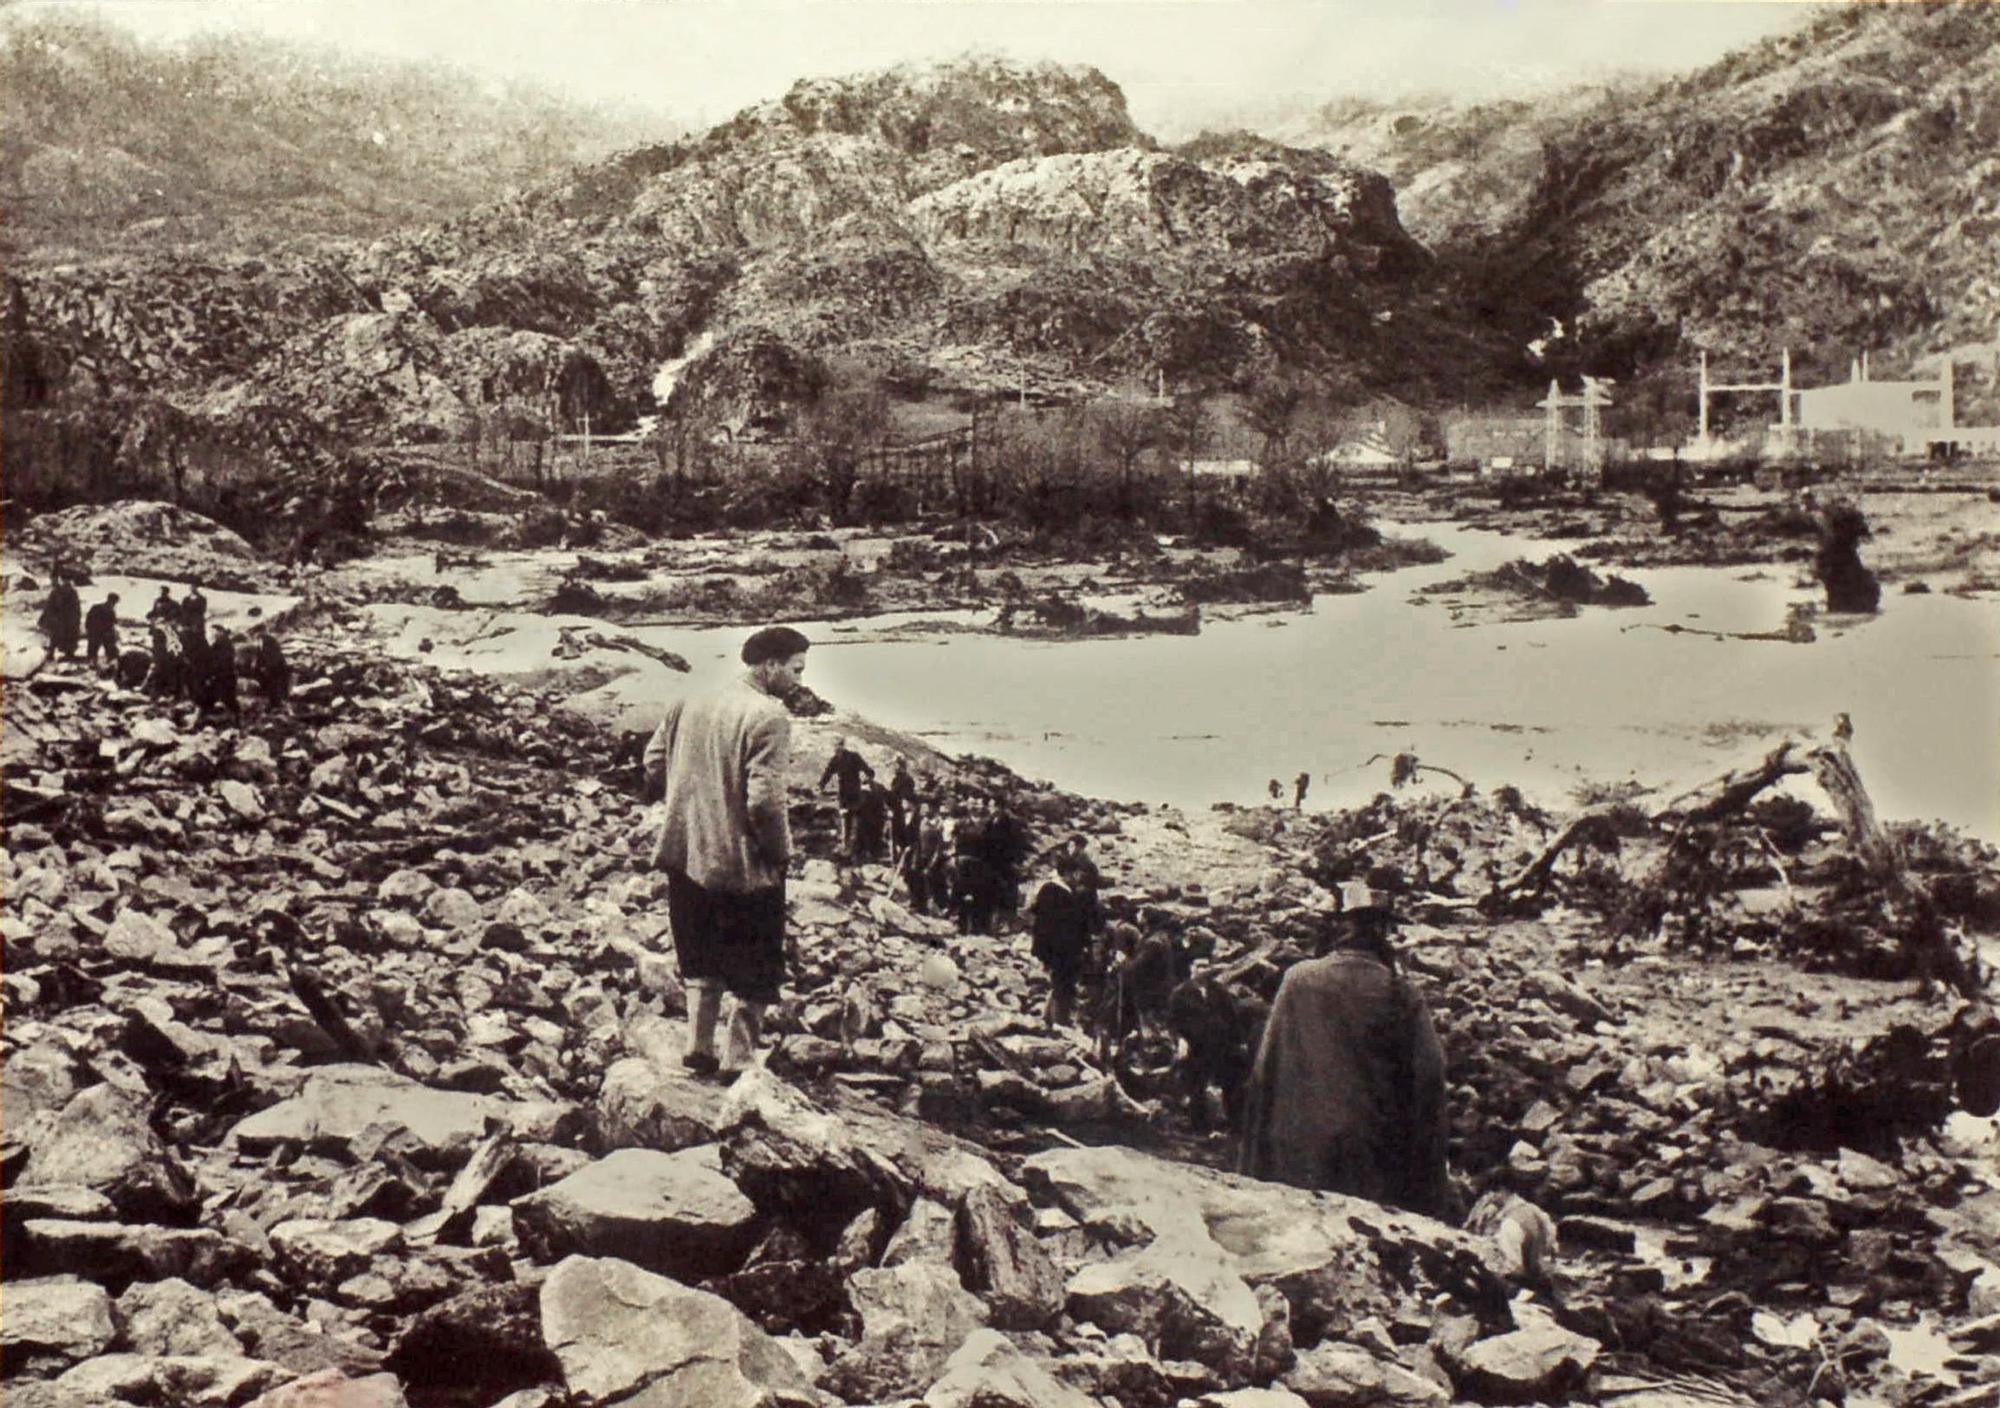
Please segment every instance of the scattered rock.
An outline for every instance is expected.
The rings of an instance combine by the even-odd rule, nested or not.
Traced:
[[[67,1103],[48,1131],[40,1137],[18,1181],[24,1185],[49,1184],[77,1185],[103,1192],[123,1216],[144,1220],[174,1220],[192,1210],[199,1198],[193,1179],[176,1158],[170,1154],[150,1126],[144,1100],[128,1090],[106,1083],[83,1090]]]
[[[920,1393],[936,1379],[947,1361],[972,1332],[989,1323],[985,1305],[965,1290],[950,1267],[933,1262],[913,1262],[891,1268],[858,1271],[848,1282],[848,1292],[862,1321],[861,1340],[832,1364],[818,1384],[850,1403],[879,1403]]]
[[[584,1408],[620,1403],[636,1408],[777,1408],[781,1405],[819,1408],[819,1397],[789,1355],[726,1301],[618,1260],[572,1256],[556,1266],[542,1286],[540,1304],[543,1339],[560,1363],[570,1400]]]
[[[1602,1349],[1596,1341],[1553,1325],[1539,1325],[1476,1341],[1455,1355],[1457,1375],[1462,1388],[1488,1401],[1524,1402],[1563,1395],[1593,1366]]]
[[[136,1352],[161,1356],[223,1356],[243,1354],[243,1346],[222,1320],[213,1297],[184,1280],[172,1278],[164,1281],[132,1284],[120,1297],[117,1306],[125,1346]]]
[[[514,1201],[515,1227],[524,1247],[539,1259],[556,1259],[573,1253],[591,1256],[617,1254],[636,1265],[678,1278],[691,1279],[733,1271],[750,1247],[756,1208],[721,1171],[719,1146],[709,1145],[670,1154],[638,1149],[619,1149],[550,1187]]]
[[[1285,1385],[1314,1408],[1426,1408],[1451,1402],[1450,1390],[1391,1362],[1386,1362],[1355,1346],[1329,1341],[1299,1353],[1295,1366],[1284,1376]]]
[[[965,1285],[985,1299],[997,1328],[1032,1331],[1043,1327],[1062,1309],[1064,1290],[1060,1271],[1027,1227],[1019,1201],[1006,1198],[996,1189],[982,1186],[965,1194],[956,1214],[957,1262]]]
[[[4,1316],[0,1316],[0,1341],[10,1373],[25,1362],[55,1365],[71,1364],[103,1353],[111,1344],[117,1332],[111,1299],[102,1287],[69,1275],[8,1282],[5,1293]]]
[[[1046,1365],[1029,1357],[997,1330],[976,1330],[949,1358],[940,1377],[922,1396],[929,1408],[1092,1408],[1092,1400],[1055,1377]]]

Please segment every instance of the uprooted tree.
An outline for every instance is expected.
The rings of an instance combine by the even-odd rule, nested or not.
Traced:
[[[1570,821],[1520,871],[1496,884],[1481,903],[1491,911],[1540,902],[1556,881],[1557,863],[1570,854],[1585,856],[1577,871],[1594,904],[1607,914],[1613,940],[1662,934],[1679,947],[1726,947],[1737,938],[1763,934],[1797,953],[1870,977],[1917,977],[1970,995],[1980,988],[1980,968],[1931,891],[1906,863],[1894,838],[1884,829],[1842,737],[1810,749],[1788,739],[1752,766],[1728,771],[1641,817],[1644,830],[1663,841],[1658,859],[1645,876],[1607,875],[1601,856],[1618,852],[1617,829],[1635,820],[1630,803],[1590,808]],[[1831,803],[1847,847],[1820,872],[1824,884],[1809,903],[1801,899],[1781,848],[1752,807],[1773,785],[1800,774],[1813,776]],[[1738,892],[1773,878],[1785,897],[1786,919],[1780,931],[1746,920],[1734,903]]]

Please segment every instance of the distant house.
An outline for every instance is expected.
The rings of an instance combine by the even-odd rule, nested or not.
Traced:
[[[1257,469],[1256,462],[1246,458],[1236,459],[1199,459],[1192,461],[1191,468],[1194,475],[1198,477],[1231,481],[1245,480],[1254,477]]]
[[[1386,423],[1379,420],[1365,431],[1346,439],[1321,458],[1324,463],[1341,468],[1387,468],[1399,466],[1404,460],[1390,448]]]
[[[1827,432],[1870,435],[1892,443],[1897,454],[1918,454],[1934,444],[1948,444],[1964,433],[1955,426],[1953,378],[1949,364],[1934,380],[1872,380],[1866,358],[1853,363],[1848,382],[1797,390],[1797,428],[1809,442]]]

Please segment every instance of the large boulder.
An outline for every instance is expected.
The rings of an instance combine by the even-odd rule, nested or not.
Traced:
[[[376,1257],[399,1249],[403,1240],[398,1225],[376,1218],[349,1219],[292,1219],[273,1227],[268,1235],[279,1267],[294,1281],[325,1290],[368,1269]]]
[[[1313,1408],[1432,1408],[1450,1403],[1452,1396],[1448,1389],[1397,1364],[1381,1360],[1358,1346],[1329,1341],[1299,1353],[1293,1368],[1284,1376],[1283,1384]]]
[[[621,1058],[607,1069],[593,1108],[600,1147],[607,1149],[630,1147],[669,1151],[715,1142],[724,1093],[715,1086],[644,1056]]]
[[[1024,1223],[1022,1205],[993,1187],[979,1187],[966,1194],[956,1214],[957,1260],[965,1285],[980,1295],[991,1309],[994,1324],[1002,1329],[1035,1330],[1044,1327],[1062,1309],[1064,1290],[1060,1271]]]
[[[513,1202],[515,1228],[524,1248],[541,1260],[551,1260],[572,1254],[600,1256],[616,1255],[643,1267],[688,1280],[728,1272],[738,1265],[751,1244],[757,1209],[721,1171],[718,1146],[711,1145],[670,1154],[640,1149],[619,1149],[550,1186]]]
[[[1549,1322],[1478,1340],[1448,1356],[1456,1381],[1464,1391],[1487,1402],[1526,1402],[1561,1397],[1589,1371],[1601,1352],[1601,1346],[1594,1340]]]
[[[0,1315],[0,1347],[11,1375],[25,1362],[65,1366],[100,1354],[109,1348],[117,1332],[111,1299],[101,1287],[68,1275],[9,1282],[4,1295],[4,1315]]]
[[[214,1286],[248,1269],[256,1260],[251,1249],[213,1230],[48,1218],[26,1220],[8,1251],[16,1274],[73,1274],[108,1285],[123,1286],[132,1282],[182,1278],[198,1286]]]
[[[972,1333],[988,1323],[986,1307],[962,1287],[955,1271],[939,1263],[916,1261],[892,1268],[859,1270],[848,1282],[849,1295],[863,1325],[860,1341],[838,1359],[820,1379],[820,1385],[851,1403],[881,1403],[919,1393],[936,1379],[948,1359]]]
[[[316,1069],[298,1094],[238,1122],[229,1136],[242,1151],[256,1156],[293,1143],[338,1157],[352,1157],[357,1142],[380,1126],[409,1133],[415,1160],[429,1167],[457,1167],[486,1136],[488,1119],[499,1121],[522,1138],[545,1138],[564,1117],[564,1107],[547,1102],[514,1102],[487,1095],[435,1089],[383,1068],[365,1065],[333,1065]]]
[[[537,1288],[523,1281],[472,1288],[422,1312],[401,1332],[386,1365],[422,1404],[445,1399],[461,1402],[496,1403],[508,1394],[561,1380],[561,1365],[543,1342]]]
[[[1059,1380],[1044,1363],[1034,1360],[998,1331],[987,1329],[974,1332],[948,1360],[941,1376],[922,1397],[928,1408],[1095,1408],[1094,1401],[1077,1389]]]
[[[56,1389],[86,1399],[112,1399],[134,1404],[164,1403],[190,1405],[194,1408],[233,1408],[257,1398],[289,1376],[272,1362],[240,1356],[157,1356],[128,1353],[103,1354],[77,1365],[55,1381]]]
[[[543,1341],[559,1360],[570,1401],[579,1408],[596,1408],[615,1403],[634,1408],[817,1408],[822,1400],[789,1354],[726,1301],[619,1260],[572,1256],[556,1267],[542,1285],[540,1306]]]
[[[825,1110],[764,1068],[754,1066],[731,1085],[720,1116],[724,1131],[723,1168],[761,1210],[781,1217],[797,1226],[842,1229],[861,1211],[874,1206],[898,1216],[913,1198],[909,1178],[871,1142],[860,1139],[852,1122]]]
[[[81,1185],[104,1193],[122,1215],[139,1221],[175,1220],[192,1211],[200,1199],[193,1179],[152,1130],[148,1120],[148,1101],[139,1093],[103,1082],[77,1093],[42,1134],[18,1180],[21,1185],[58,1184]]]
[[[1255,1291],[1231,1269],[1229,1256],[1210,1239],[1177,1229],[1136,1252],[1083,1268],[1069,1281],[1067,1305],[1072,1318],[1110,1331],[1136,1333],[1166,1358],[1192,1360],[1215,1368],[1227,1382],[1248,1379],[1265,1317]]]
[[[125,1345],[136,1352],[158,1355],[226,1355],[242,1353],[242,1344],[223,1321],[213,1297],[178,1277],[161,1281],[134,1284],[120,1296],[117,1307]]]
[[[1290,1304],[1298,1343],[1345,1337],[1367,1319],[1429,1318],[1428,1304],[1438,1292],[1458,1293],[1497,1329],[1507,1325],[1508,1288],[1492,1265],[1493,1247],[1443,1223],[1354,1198],[1299,1189],[1166,1161],[1122,1147],[1047,1150],[1024,1161],[1024,1178],[1040,1201],[1053,1202],[1102,1239],[1140,1248],[1163,1236],[1211,1240],[1223,1250],[1226,1266],[1251,1287],[1274,1286]]]

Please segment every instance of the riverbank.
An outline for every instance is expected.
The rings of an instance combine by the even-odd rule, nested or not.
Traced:
[[[790,889],[798,988],[775,1015],[771,1069],[722,1092],[678,1074],[680,1001],[629,756],[569,691],[355,650],[353,606],[295,605],[287,628],[301,676],[292,707],[213,727],[59,665],[8,686],[5,894],[10,1272],[11,1396],[262,1391],[305,1373],[386,1374],[414,1406],[537,1390],[585,1358],[654,1353],[609,1320],[586,1354],[541,1329],[613,1255],[749,1317],[763,1387],[806,1403],[814,1387],[857,1403],[925,1393],[955,1373],[1024,1408],[1056,1408],[1077,1391],[1135,1408],[1170,1390],[1203,1399],[1253,1385],[1327,1405],[1389,1382],[1401,1402],[1644,1401],[1638,1385],[1666,1381],[1760,1403],[1806,1403],[1838,1372],[1851,1402],[1961,1393],[2000,1371],[1983,1329],[2000,1305],[2000,1195],[1992,1124],[1950,1114],[1949,999],[1908,982],[1806,974],[1754,927],[1772,922],[1758,883],[1728,892],[1742,931],[1701,952],[1638,936],[1615,950],[1565,863],[1539,918],[1489,916],[1473,901],[1529,862],[1563,821],[1496,795],[1413,794],[1351,815],[1091,803],[842,715],[799,721],[793,814],[806,856]],[[856,737],[879,767],[901,750],[931,782],[1003,795],[1041,842],[1082,829],[1121,902],[1223,963],[1305,951],[1330,924],[1335,881],[1359,868],[1398,899],[1407,965],[1428,988],[1451,1059],[1454,1164],[1466,1205],[1484,1193],[1527,1197],[1558,1222],[1554,1282],[1537,1290],[1506,1242],[1383,1210],[1199,1173],[1230,1161],[1228,1136],[1193,1124],[1161,1050],[1142,1042],[1121,1082],[1084,1038],[1040,1028],[1041,982],[1020,935],[966,936],[913,910],[881,869],[830,866],[831,811],[813,784],[834,730]],[[1836,883],[1842,846],[1822,836],[1784,862],[1793,904],[1809,910]],[[1187,1338],[1122,1340],[1123,1326],[1168,1310],[1207,1328]],[[648,658],[634,664],[654,700],[697,679]],[[919,1302],[935,1330],[913,1340],[891,1324]],[[659,1195],[637,1214],[613,1190],[636,1177]],[[1642,875],[1659,852],[1636,838],[1619,864]],[[1206,1233],[1155,1209],[1214,1207]],[[198,1341],[162,1328],[163,1302]]]

